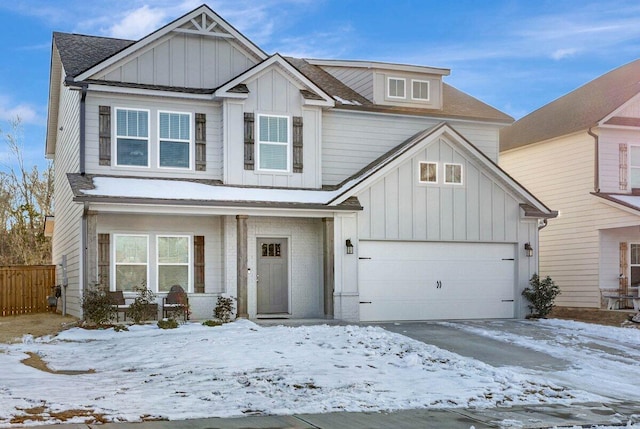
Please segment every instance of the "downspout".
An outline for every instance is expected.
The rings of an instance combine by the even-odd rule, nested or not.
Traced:
[[[79,139],[80,137],[79,146],[79,154],[80,158],[79,163],[80,174],[84,176],[85,174],[85,146],[86,132],[85,128],[86,120],[86,106],[87,84],[81,86],[80,114],[80,126]],[[85,209],[86,212],[86,206]]]
[[[590,127],[587,132],[591,136],[594,138],[595,149],[594,152],[594,190],[596,193],[600,192],[599,181],[599,139],[598,135],[592,132],[592,127]]]
[[[89,209],[89,203],[84,201],[84,205],[81,224],[82,242],[82,253],[81,257],[82,265],[82,294],[84,298],[87,289],[87,285],[88,269],[87,265],[88,237],[87,239],[88,224],[87,217]]]

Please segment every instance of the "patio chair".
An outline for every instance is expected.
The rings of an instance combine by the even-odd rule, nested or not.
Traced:
[[[129,309],[129,305],[127,305],[122,291],[108,291],[107,294],[110,302],[116,314],[116,321],[119,322],[119,314],[123,312],[123,320],[126,321],[126,317],[128,309]]]
[[[169,314],[174,315],[183,314],[184,321],[188,321],[189,313],[188,295],[180,285],[173,285],[165,298],[163,298],[163,306],[162,310],[163,314],[163,318],[168,318]]]

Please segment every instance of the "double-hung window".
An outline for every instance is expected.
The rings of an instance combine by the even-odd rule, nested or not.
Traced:
[[[429,100],[429,81],[417,80],[412,80],[412,99],[416,100],[427,101]]]
[[[629,146],[630,156],[630,183],[632,188],[640,188],[640,146]]]
[[[419,183],[437,183],[437,163],[433,162],[419,162]]]
[[[444,166],[445,171],[444,184],[462,184],[462,164],[453,164],[445,163]]]
[[[129,291],[133,291],[142,286],[147,286],[148,264],[148,237],[145,235],[119,235],[114,235],[115,247],[114,257],[115,267],[115,280],[116,290]]]
[[[116,161],[117,165],[126,166],[136,166],[149,167],[149,111],[145,110],[123,109],[116,108]]]
[[[393,98],[406,98],[405,91],[405,83],[406,85],[405,79],[401,78],[397,78],[390,77],[388,80],[388,97]]]
[[[281,171],[289,171],[290,158],[290,118],[286,116],[262,115],[258,115],[258,167],[260,170]]]
[[[158,115],[159,139],[159,166],[171,168],[190,168],[191,148],[191,114],[187,113],[159,112]]]
[[[190,274],[191,248],[189,236],[157,236],[157,260],[158,292],[168,292],[173,285],[179,285],[188,290],[190,283]]]

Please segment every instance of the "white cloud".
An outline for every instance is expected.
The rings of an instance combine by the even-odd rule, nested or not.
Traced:
[[[551,54],[551,58],[556,59],[554,60],[559,60],[576,55],[579,51],[575,48],[566,48],[562,49],[558,49]]]
[[[166,12],[160,9],[153,9],[145,5],[140,8],[130,11],[124,15],[124,17],[107,29],[106,33],[113,37],[125,39],[131,39],[135,40],[139,39],[161,27],[166,18]]]
[[[39,113],[39,109],[27,103],[17,103],[8,97],[0,96],[0,120],[7,121],[11,121],[19,118],[23,124],[31,124],[40,125],[44,124],[44,117]]]

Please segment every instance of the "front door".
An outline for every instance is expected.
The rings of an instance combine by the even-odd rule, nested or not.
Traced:
[[[258,238],[257,245],[257,314],[277,314],[288,313],[288,271],[287,238]]]

